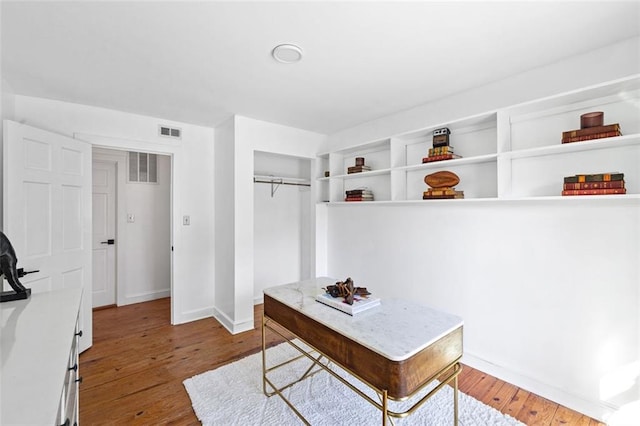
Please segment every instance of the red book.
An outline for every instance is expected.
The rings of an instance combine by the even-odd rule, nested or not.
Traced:
[[[621,188],[625,188],[625,183],[623,179],[619,181],[590,182],[567,183],[563,184],[563,190],[583,190],[602,189]]]
[[[618,131],[614,131],[610,132],[606,132],[589,135],[562,138],[562,143],[570,143],[597,139],[621,136],[621,133]]]
[[[372,196],[366,197],[368,196],[349,196],[345,198],[345,201],[349,201],[347,202],[354,201],[373,201],[373,197]]]
[[[608,189],[599,189],[577,190],[563,190],[562,193],[563,196],[570,196],[591,195],[599,195],[622,194],[626,194],[626,188],[610,188]]]
[[[462,158],[461,156],[454,154],[443,154],[441,155],[437,155],[433,156],[425,157],[422,159],[422,163],[427,163],[431,162],[438,161],[453,159]]]
[[[590,135],[601,133],[612,132],[619,132],[621,131],[619,123],[614,124],[601,126],[597,126],[581,129],[566,131],[562,133],[562,139],[571,138]]]

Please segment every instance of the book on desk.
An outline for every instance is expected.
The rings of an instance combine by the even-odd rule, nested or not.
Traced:
[[[339,310],[345,313],[353,316],[354,315],[379,305],[381,301],[380,298],[372,296],[365,297],[361,296],[354,296],[353,301],[353,305],[350,305],[344,301],[344,297],[334,297],[327,293],[323,293],[316,296],[315,300],[328,306]]]

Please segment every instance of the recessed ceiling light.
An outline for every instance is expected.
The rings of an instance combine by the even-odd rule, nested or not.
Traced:
[[[272,50],[272,54],[273,58],[279,62],[284,63],[294,63],[299,62],[302,58],[302,49],[296,45],[290,44],[282,44],[277,46]]]

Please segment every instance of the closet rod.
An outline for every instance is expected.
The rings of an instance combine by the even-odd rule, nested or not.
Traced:
[[[271,196],[272,198],[280,185],[302,186],[309,187],[311,186],[310,183],[288,182],[283,181],[287,178],[275,178],[268,180],[264,180],[258,179],[254,177],[254,183],[262,183],[271,184]]]
[[[255,183],[261,183],[274,184],[283,185],[304,186],[309,187],[312,186],[308,183],[297,183],[280,181],[276,180],[270,181],[265,181],[253,179]]]

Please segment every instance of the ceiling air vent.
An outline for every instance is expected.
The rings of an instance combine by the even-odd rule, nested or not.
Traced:
[[[159,128],[159,132],[160,136],[169,137],[177,139],[181,139],[181,129],[160,125]]]

